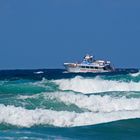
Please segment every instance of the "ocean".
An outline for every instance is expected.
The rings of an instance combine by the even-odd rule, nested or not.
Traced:
[[[130,69],[126,69],[115,73],[105,74],[101,74],[85,73],[81,74],[75,73],[68,73],[60,69],[44,69],[40,70],[1,70],[0,73],[0,140],[42,140],[46,139],[53,140],[86,140],[90,139],[99,140],[133,140],[140,139],[140,73],[138,70]],[[130,73],[135,71],[137,73]]]

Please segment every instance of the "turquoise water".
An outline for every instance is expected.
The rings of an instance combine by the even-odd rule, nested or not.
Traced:
[[[81,140],[92,139],[140,139],[140,72],[130,74],[129,72],[125,73],[116,73],[100,75],[101,74],[71,74],[67,73],[62,70],[15,70],[11,71],[0,71],[0,139],[39,139],[77,139]]]

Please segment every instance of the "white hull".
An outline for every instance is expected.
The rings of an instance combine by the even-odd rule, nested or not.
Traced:
[[[72,67],[68,65],[64,65],[66,69],[68,72],[77,73],[84,73],[88,72],[95,73],[100,73],[109,72],[113,72],[113,70],[109,70],[97,69],[83,68],[82,68],[78,66]]]

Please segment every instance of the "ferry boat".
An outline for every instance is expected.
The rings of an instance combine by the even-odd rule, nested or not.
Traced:
[[[64,63],[65,69],[66,67],[67,72],[77,73],[86,72],[84,73],[88,72],[97,73],[110,72],[114,72],[115,70],[115,69],[112,65],[110,61],[100,60],[95,60],[93,56],[88,54],[83,58],[83,61],[79,63],[75,62],[77,63]]]

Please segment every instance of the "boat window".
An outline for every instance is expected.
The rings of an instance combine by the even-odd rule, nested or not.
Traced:
[[[85,66],[81,66],[81,68],[85,68]]]
[[[94,69],[94,67],[92,66],[89,67],[90,69]]]
[[[86,68],[91,68],[88,66],[86,66]]]
[[[98,67],[95,67],[95,69],[98,69]]]

